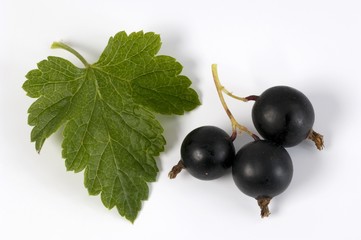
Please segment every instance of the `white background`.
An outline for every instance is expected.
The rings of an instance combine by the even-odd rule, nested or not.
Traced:
[[[309,0],[295,1],[281,0],[197,1],[193,0],[171,1],[167,0],[137,1],[99,1],[1,0],[0,5],[0,181],[0,239],[208,239],[361,239],[360,223],[361,207],[360,107],[361,57],[361,2],[357,0]],[[163,45],[160,52],[177,58],[184,66],[183,73],[193,80],[193,86],[199,93],[203,104],[193,112],[180,116],[158,117],[164,127],[168,145],[157,161],[160,171],[157,181],[150,185],[150,195],[133,225],[122,218],[115,209],[108,211],[102,204],[98,196],[89,196],[83,185],[83,173],[66,172],[61,153],[61,134],[57,133],[47,140],[40,154],[36,153],[34,144],[30,142],[30,128],[27,124],[27,109],[33,100],[26,96],[21,87],[28,71],[36,67],[36,63],[50,55],[62,56],[81,66],[78,60],[65,51],[49,49],[52,42],[62,40],[77,49],[90,62],[95,62],[106,45],[109,37],[122,30],[129,32],[142,30],[160,33]],[[221,82],[237,95],[259,94],[268,87],[281,84],[295,87],[305,93],[313,104],[316,114],[314,129],[324,134],[326,148],[322,151],[316,150],[311,142],[307,141],[289,150],[294,163],[294,178],[287,191],[274,199],[270,205],[271,215],[268,219],[261,219],[256,201],[244,195],[236,188],[230,175],[211,182],[200,181],[183,172],[174,180],[168,180],[167,173],[179,159],[179,147],[185,135],[194,128],[204,125],[216,125],[230,132],[229,121],[218,100],[212,79],[210,67],[212,63],[218,63]],[[254,130],[250,115],[252,103],[242,103],[226,97],[231,110],[239,122]],[[245,135],[236,140],[236,148],[252,140]]]

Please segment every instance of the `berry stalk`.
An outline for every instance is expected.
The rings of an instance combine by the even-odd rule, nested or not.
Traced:
[[[238,123],[229,109],[225,101],[223,94],[223,92],[228,95],[234,98],[245,102],[250,101],[246,98],[238,97],[234,95],[230,92],[225,89],[221,84],[219,78],[216,64],[212,64],[212,72],[214,81],[218,95],[222,105],[230,120],[232,125],[232,133],[231,137],[232,141],[236,138],[237,134],[237,129],[238,129],[240,133],[244,132],[251,136],[254,140],[259,140],[259,138],[256,134],[252,133],[249,129],[242,125]]]

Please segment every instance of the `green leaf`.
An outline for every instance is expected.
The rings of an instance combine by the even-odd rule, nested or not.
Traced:
[[[53,47],[62,48],[75,54],[86,67],[78,68],[67,60],[57,57],[49,57],[38,64],[38,68],[30,71],[26,76],[27,80],[23,86],[29,97],[38,99],[30,106],[28,122],[33,128],[31,134],[31,141],[35,142],[36,151],[40,151],[46,139],[64,125],[62,152],[67,169],[76,172],[84,171],[85,185],[91,195],[101,195],[102,202],[109,209],[116,207],[121,215],[133,222],[141,208],[141,201],[148,198],[148,182],[155,182],[158,171],[155,159],[164,149],[165,141],[162,127],[155,117],[154,113],[169,114],[182,114],[193,109],[200,104],[197,93],[190,88],[191,82],[186,76],[181,76],[182,66],[173,57],[156,55],[162,45],[158,34],[138,32],[128,35],[123,31],[111,38],[96,64],[90,64],[77,52],[63,43],[54,43]]]

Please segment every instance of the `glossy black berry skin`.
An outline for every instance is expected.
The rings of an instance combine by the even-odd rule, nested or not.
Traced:
[[[258,199],[266,197],[271,198],[280,194],[288,187],[292,179],[293,173],[293,166],[291,158],[285,148],[267,140],[259,140],[247,144],[239,150],[233,163],[232,170],[232,176],[237,187],[245,194],[254,198]]]
[[[268,89],[257,98],[252,110],[252,119],[255,127],[261,136],[267,139],[284,146],[285,147],[291,147],[298,144],[308,137],[313,126],[315,117],[313,106],[307,97],[301,92],[293,88],[285,86],[277,86]]]
[[[199,179],[204,180],[210,180],[218,178],[224,175],[231,166],[235,156],[235,151],[233,143],[227,133],[221,129],[213,126],[203,126],[195,129],[186,136],[181,146],[181,156],[185,168],[190,174]]]

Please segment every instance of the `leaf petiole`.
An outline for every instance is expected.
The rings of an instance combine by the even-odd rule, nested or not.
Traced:
[[[218,78],[217,66],[216,64],[212,64],[212,72],[214,81],[220,101],[231,122],[232,126],[232,133],[231,137],[232,141],[236,138],[237,134],[237,129],[241,132],[239,133],[244,132],[248,134],[255,140],[259,140],[259,138],[256,134],[252,133],[249,129],[242,125],[238,123],[229,109],[224,99],[222,91],[223,92],[232,97],[245,102],[249,101],[249,99],[245,98],[238,97],[234,95],[225,89],[220,83],[219,76]]]
[[[73,54],[83,63],[85,67],[89,67],[90,65],[80,53],[79,53],[74,49],[64,43],[60,42],[53,42],[51,46],[52,49],[63,49],[68,51]]]

